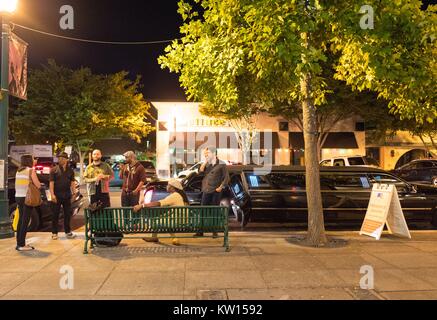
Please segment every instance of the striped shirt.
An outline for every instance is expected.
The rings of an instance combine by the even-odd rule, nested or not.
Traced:
[[[30,168],[27,168],[21,171],[17,171],[16,176],[15,187],[16,191],[15,196],[18,197],[26,197],[27,191],[28,191],[29,183]]]

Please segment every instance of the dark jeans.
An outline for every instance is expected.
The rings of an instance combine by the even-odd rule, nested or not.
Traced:
[[[222,194],[221,192],[214,192],[212,193],[202,193],[201,205],[203,206],[218,205],[220,204],[220,202]],[[203,235],[203,232],[201,232],[196,235]],[[218,234],[214,232],[213,234],[215,235]]]
[[[96,192],[96,194],[91,196],[91,203],[95,203],[100,201],[102,204],[104,209],[105,208],[110,207],[110,198],[109,193],[106,193]]]
[[[202,193],[201,205],[203,206],[214,205],[219,205],[220,203],[222,193],[220,192],[214,192],[212,193]]]
[[[139,204],[140,194],[141,193],[137,193],[136,195],[132,192],[130,192],[122,191],[121,200],[122,207],[133,207]]]
[[[64,213],[64,231],[65,233],[69,233],[71,232],[71,228],[70,224],[72,212],[71,209],[71,200],[70,198],[66,199],[58,198],[57,196],[57,203],[52,203],[52,233],[57,235],[58,231],[59,217],[61,206],[62,206]]]
[[[26,245],[25,241],[28,227],[33,209],[33,208],[26,205],[25,204],[25,198],[23,197],[17,197],[16,199],[19,210],[19,220],[18,222],[16,238],[18,247],[23,247]]]

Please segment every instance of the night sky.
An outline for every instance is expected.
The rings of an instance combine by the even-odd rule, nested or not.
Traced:
[[[19,8],[13,17],[13,22],[33,28],[60,35],[97,40],[112,41],[149,41],[173,39],[179,37],[179,28],[182,22],[177,12],[177,0],[20,0]],[[130,46],[89,44],[53,38],[18,28],[14,31],[29,44],[29,68],[37,68],[49,58],[54,58],[58,63],[74,68],[84,66],[89,67],[96,73],[111,73],[123,70],[129,71],[132,79],[138,74],[142,76],[144,88],[142,90],[147,100],[174,100],[181,101],[185,100],[185,96],[178,83],[177,75],[171,74],[166,70],[161,70],[157,62],[157,57],[164,53],[165,44]],[[62,30],[59,25],[59,21],[62,16],[59,12],[61,6],[66,4],[73,6],[75,13],[75,30]],[[435,3],[435,0],[423,2]]]
[[[20,0],[18,10],[12,18],[12,22],[36,29],[65,36],[107,41],[149,41],[175,39],[179,37],[179,28],[182,22],[177,12],[177,0],[47,0]],[[89,67],[96,73],[111,73],[123,70],[129,71],[133,79],[137,73],[143,77],[143,92],[147,100],[184,100],[184,93],[179,87],[177,75],[171,74],[166,70],[161,70],[157,62],[158,55],[163,54],[166,44],[141,45],[131,46],[92,44],[83,43],[53,38],[22,29],[18,27],[13,31],[29,43],[29,68],[38,68],[42,64],[46,63],[48,58],[54,58],[58,63],[73,68],[84,66]],[[58,24],[62,16],[59,12],[61,6],[66,4],[74,7],[75,21],[75,30],[62,30]]]

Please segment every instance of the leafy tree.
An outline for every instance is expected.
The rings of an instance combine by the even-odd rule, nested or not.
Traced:
[[[92,73],[90,69],[84,68],[73,70],[56,64],[54,60],[49,60],[47,65],[30,73],[28,100],[22,103],[14,112],[11,118],[13,132],[17,140],[21,143],[38,143],[42,141],[60,145],[73,145],[80,157],[81,171],[82,176],[84,158],[94,143],[99,140],[117,135],[127,135],[138,142],[152,130],[151,125],[147,122],[149,106],[138,91],[140,86],[138,77],[134,82],[127,78],[127,72],[121,72],[110,75],[97,75]]]
[[[415,117],[418,122],[432,121],[437,115],[435,103],[436,64],[435,15],[431,14],[432,6],[425,12],[420,10],[420,1],[393,0],[372,0],[366,1],[375,11],[374,29],[361,29],[360,22],[362,1],[323,0],[195,0],[191,2],[182,0],[178,6],[184,22],[181,28],[182,39],[173,42],[159,60],[162,67],[180,74],[180,81],[189,98],[212,104],[223,110],[236,109],[251,103],[259,103],[268,110],[277,103],[294,106],[294,102],[299,101],[305,145],[306,183],[308,206],[308,243],[317,246],[327,243],[324,226],[318,159],[318,107],[325,104],[329,90],[326,85],[333,78],[344,81],[355,90],[372,90],[388,101],[393,112],[404,118]],[[329,76],[329,70],[333,68],[336,74]]]

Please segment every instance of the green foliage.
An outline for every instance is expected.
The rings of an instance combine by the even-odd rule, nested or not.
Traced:
[[[93,75],[90,69],[84,68],[73,70],[57,65],[53,60],[49,60],[48,64],[37,70],[30,72],[28,100],[22,103],[14,112],[11,119],[13,132],[17,140],[21,143],[38,143],[45,142],[74,145],[80,152],[85,152],[95,141],[116,135],[126,135],[138,141],[152,130],[150,124],[146,122],[149,106],[138,91],[140,85],[138,77],[135,81],[128,80],[126,71],[110,75]]]
[[[312,98],[317,106],[325,104],[329,81],[333,78],[344,81],[355,90],[372,90],[389,102],[389,108],[401,118],[415,118],[416,122],[431,121],[437,117],[435,82],[437,70],[436,55],[436,16],[431,5],[427,11],[420,11],[421,2],[417,0],[411,1],[374,0],[365,2],[374,8],[375,18],[374,29],[362,30],[359,23],[362,16],[359,11],[364,2],[356,0],[309,1],[310,6],[305,6],[305,1],[293,0],[202,0],[189,1],[181,0],[179,6],[184,22],[181,31],[183,37],[166,48],[166,54],[158,59],[161,66],[179,74],[181,86],[185,89],[189,99],[201,101],[216,106],[219,111],[235,113],[232,109],[237,109],[253,103],[261,103],[267,108],[279,101],[286,102],[290,105],[302,99],[300,81],[306,73],[311,75]],[[335,67],[335,72],[327,76],[326,69]],[[203,10],[193,9],[200,4]]]

